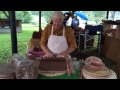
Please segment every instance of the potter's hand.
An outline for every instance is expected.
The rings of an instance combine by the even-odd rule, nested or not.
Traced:
[[[42,57],[46,58],[50,58],[54,56],[53,53],[47,53]]]
[[[58,59],[59,58],[64,58],[68,56],[64,53],[59,53],[61,54],[57,54]]]

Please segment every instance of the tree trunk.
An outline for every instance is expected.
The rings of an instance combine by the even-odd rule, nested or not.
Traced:
[[[7,18],[8,19],[9,19],[9,15],[7,15],[7,14],[4,10],[3,12]],[[7,12],[8,12],[8,11],[7,10]]]

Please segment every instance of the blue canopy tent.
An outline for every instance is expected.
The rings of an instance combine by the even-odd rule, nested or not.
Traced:
[[[88,17],[83,13],[78,11],[74,13],[76,14],[75,15],[79,16],[80,18],[84,20],[88,20]]]

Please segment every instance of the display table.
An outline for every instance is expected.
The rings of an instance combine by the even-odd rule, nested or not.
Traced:
[[[51,76],[53,77],[47,76],[49,77],[45,76],[39,74],[37,78],[38,79],[78,79],[79,73],[79,69],[78,71],[79,65],[79,61],[76,60],[74,61],[73,62],[75,70],[75,74],[72,74],[68,75],[67,73],[59,76]],[[33,60],[25,56],[25,59],[29,60],[27,61],[31,60],[33,61]]]

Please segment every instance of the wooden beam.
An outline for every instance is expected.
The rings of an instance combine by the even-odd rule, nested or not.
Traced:
[[[39,11],[39,31],[41,31],[41,11]]]
[[[107,11],[106,19],[107,18],[108,20],[109,15],[109,11]]]
[[[17,40],[16,27],[16,22],[15,15],[15,11],[9,11],[10,23],[11,34],[12,48],[12,54],[18,53],[17,46]]]

